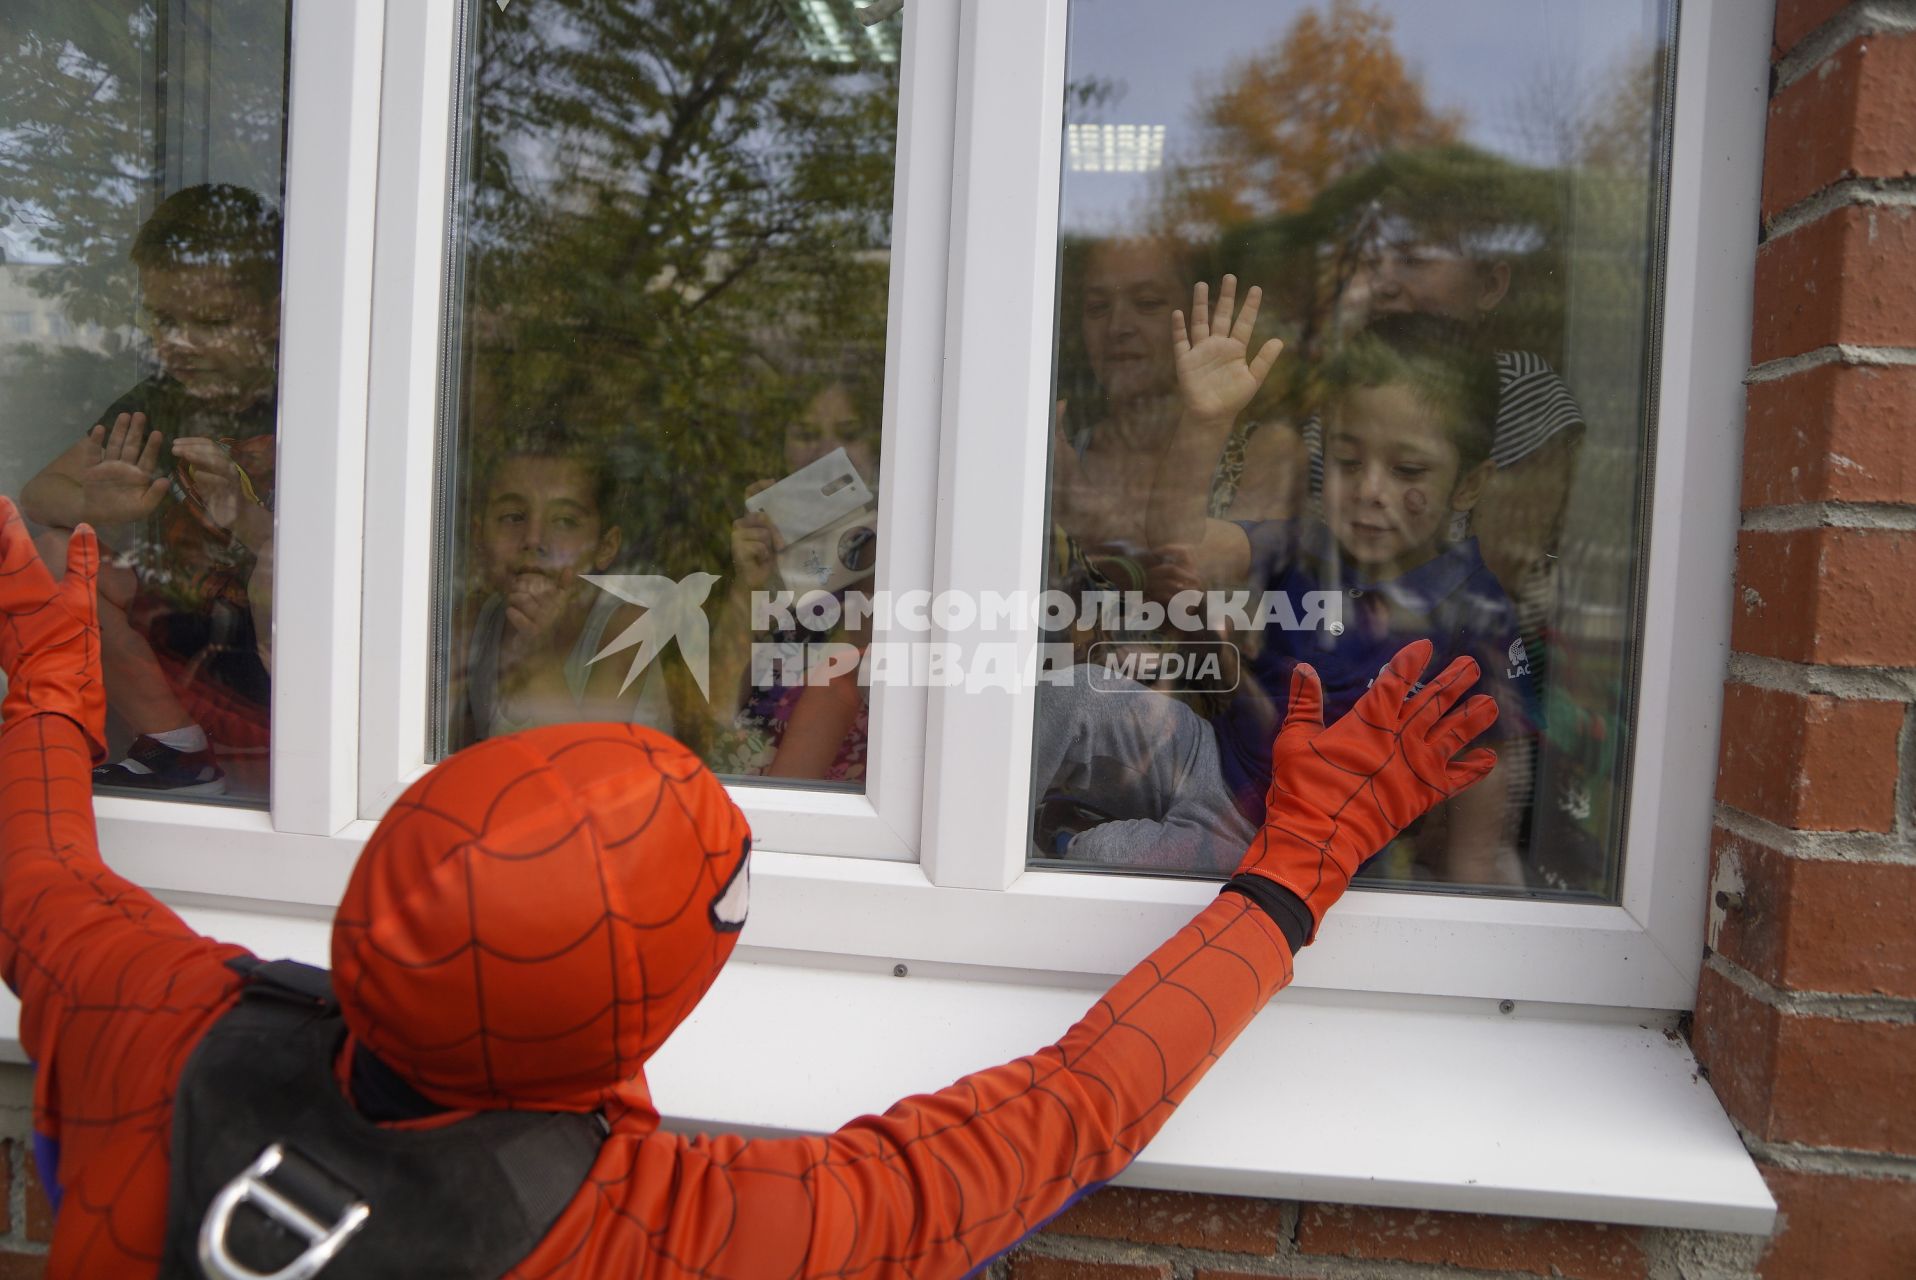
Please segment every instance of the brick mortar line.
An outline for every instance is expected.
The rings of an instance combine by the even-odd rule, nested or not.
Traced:
[[[1837,343],[1816,348],[1808,352],[1774,359],[1753,367],[1743,379],[1746,385],[1778,380],[1829,365],[1841,365],[1880,368],[1916,366],[1916,349]]]
[[[1757,977],[1717,952],[1711,952],[1704,965],[1754,999],[1779,1012],[1798,1016],[1866,1023],[1916,1025],[1916,999],[1794,991],[1779,988]]]
[[[1732,1118],[1732,1122],[1747,1150],[1758,1160],[1789,1171],[1909,1181],[1916,1181],[1916,1156],[1887,1153],[1862,1152],[1789,1143],[1773,1143],[1755,1136],[1746,1126]]]
[[[1726,682],[1793,694],[1830,696],[1853,700],[1900,702],[1916,702],[1916,668],[1859,667],[1849,668],[1799,663],[1765,656],[1731,652]]]
[[[1836,501],[1820,501],[1751,508],[1743,513],[1741,528],[1747,531],[1776,532],[1794,532],[1822,528],[1904,531],[1916,530],[1916,506],[1890,503],[1860,503]]]
[[[1055,1223],[1023,1241],[1016,1249],[1050,1257],[1122,1262],[1141,1260],[1140,1255],[1147,1251],[1159,1251],[1199,1266],[1249,1270],[1260,1264],[1272,1266],[1294,1266],[1299,1258],[1316,1257],[1300,1251],[1295,1239],[1297,1221],[1301,1217],[1302,1205],[1294,1201],[1280,1202],[1280,1219],[1269,1253],[1240,1253],[1185,1245],[1136,1241],[1097,1235],[1080,1235],[1065,1233]]]
[[[1904,830],[1890,833],[1795,831],[1719,802],[1714,813],[1715,825],[1733,834],[1776,850],[1788,856],[1808,861],[1825,861],[1883,865],[1916,865],[1916,844]]]
[[[1365,1259],[1336,1254],[1307,1253],[1286,1241],[1288,1247],[1276,1254],[1237,1254],[1187,1246],[1137,1242],[1094,1236],[1061,1236],[1045,1233],[1022,1242],[1014,1252],[1063,1260],[1124,1265],[1171,1265],[1174,1277],[1189,1276],[1199,1269],[1225,1270],[1255,1275],[1295,1276],[1300,1266],[1329,1280],[1505,1280],[1528,1273],[1503,1270],[1484,1270],[1398,1259]]]
[[[1897,34],[1916,30],[1916,0],[1859,0],[1803,37],[1773,68],[1771,99],[1860,35]]]
[[[1820,220],[1835,210],[1849,208],[1916,208],[1916,179],[1898,179],[1850,178],[1841,180],[1812,194],[1766,221],[1763,243],[1770,244]]]

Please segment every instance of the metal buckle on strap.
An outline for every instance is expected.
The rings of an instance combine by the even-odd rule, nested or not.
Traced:
[[[265,1180],[288,1160],[288,1153],[277,1143],[266,1148],[253,1164],[226,1184],[212,1202],[203,1221],[198,1243],[198,1258],[204,1273],[219,1280],[308,1280],[321,1272],[370,1216],[370,1207],[362,1200],[352,1199],[329,1225]],[[282,1268],[268,1272],[256,1271],[235,1259],[228,1248],[228,1236],[235,1213],[244,1205],[249,1205],[266,1218],[306,1242],[306,1249]],[[305,1168],[297,1182],[308,1185],[326,1175],[294,1152],[292,1159]]]

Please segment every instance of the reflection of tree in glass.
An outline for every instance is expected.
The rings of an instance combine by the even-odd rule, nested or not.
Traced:
[[[1229,69],[1218,93],[1204,104],[1205,154],[1199,162],[1171,174],[1165,212],[1180,224],[1211,232],[1249,219],[1302,210],[1332,181],[1362,168],[1385,151],[1451,142],[1461,125],[1455,114],[1435,111],[1427,104],[1423,87],[1394,47],[1392,19],[1353,0],[1334,0],[1326,13],[1307,8],[1274,45]]]
[[[49,268],[34,275],[34,289],[63,298],[70,321],[120,327],[130,321],[133,273],[125,253],[142,219],[167,191],[209,180],[235,180],[262,167],[276,169],[283,142],[284,5],[276,0],[223,5],[217,19],[210,8],[158,0],[130,5],[75,4],[68,0],[8,0],[0,33],[0,231],[16,253]],[[208,42],[218,36],[218,57],[177,58],[178,46]],[[156,90],[156,67],[168,67]]]
[[[775,370],[823,350],[860,352],[883,365],[896,104],[896,65],[820,58],[782,4],[699,0],[554,0],[481,15],[473,71],[465,343],[469,448],[493,450],[528,413],[556,413],[618,455],[638,499],[628,526],[645,555],[668,573],[723,566],[743,486],[766,471],[798,406]],[[850,4],[833,0],[834,14],[855,26]]]
[[[1656,135],[1653,125],[1664,85],[1665,49],[1637,44],[1592,79],[1580,78],[1576,64],[1568,59],[1540,63],[1511,96],[1504,124],[1532,156],[1566,169],[1581,167],[1635,175],[1646,173]]]
[[[1288,401],[1291,414],[1308,411],[1298,403],[1310,374],[1341,333],[1361,324],[1367,316],[1361,271],[1367,258],[1390,246],[1421,245],[1509,266],[1511,286],[1500,305],[1476,320],[1487,345],[1524,348],[1557,362],[1563,330],[1563,189],[1559,173],[1515,163],[1465,144],[1445,144],[1384,153],[1327,184],[1299,209],[1226,227],[1219,239],[1219,260],[1246,279],[1264,282],[1295,358],[1281,364],[1259,399],[1265,413]]]
[[[1122,103],[1129,91],[1129,83],[1120,78],[1101,76],[1088,76],[1068,82],[1065,89],[1065,120],[1068,124],[1094,122],[1099,114],[1106,109]]]

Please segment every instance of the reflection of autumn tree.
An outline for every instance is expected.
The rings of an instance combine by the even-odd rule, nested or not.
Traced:
[[[1668,89],[1668,50],[1660,47],[1638,48],[1618,61],[1599,92],[1596,107],[1587,120],[1582,136],[1583,150],[1578,159],[1584,166],[1647,180],[1661,141],[1657,124]]]
[[[1433,111],[1426,102],[1423,88],[1394,46],[1391,19],[1352,0],[1333,0],[1327,11],[1306,10],[1274,46],[1238,64],[1202,110],[1207,143],[1202,161],[1172,177],[1166,212],[1175,223],[1214,229],[1304,208],[1333,181],[1361,169],[1386,151],[1450,142],[1461,125],[1455,114]]]
[[[768,471],[798,394],[782,375],[824,349],[862,351],[882,366],[896,95],[894,66],[821,61],[808,50],[784,5],[703,0],[552,0],[501,14],[483,5],[475,52],[467,265],[468,448],[484,455],[534,418],[559,417],[619,458],[636,498],[626,518],[628,541],[670,572],[723,566],[743,484]]]

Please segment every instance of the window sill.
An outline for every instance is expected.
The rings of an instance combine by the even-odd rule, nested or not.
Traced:
[[[1166,1189],[1766,1234],[1776,1218],[1774,1201],[1684,1043],[1662,1023],[1564,1006],[1521,1005],[1504,1015],[1495,1001],[1391,997],[1293,988],[1255,1021],[1119,1182]],[[647,1071],[654,1092],[678,1129],[764,1133],[820,1131],[1054,1041],[1096,999],[1098,983],[923,964],[896,978],[889,962],[850,958],[838,963],[745,947]],[[326,921],[183,907],[193,926],[262,951],[325,963],[329,928]],[[19,1062],[16,1001],[0,989],[0,1056]]]
[[[1765,1234],[1775,1221],[1774,1201],[1684,1042],[1658,1025],[1500,1012],[1491,1001],[1404,1002],[1296,988],[1283,994],[1238,1040],[1118,1183],[1167,1189]],[[854,1117],[1052,1042],[1095,1001],[1100,987],[1015,984],[951,970],[894,977],[890,967],[827,968],[741,951],[693,1016],[647,1069],[653,1092],[683,1129],[764,1132],[827,1131]],[[780,1070],[742,1078],[740,1045],[753,1046],[748,1062],[779,1062]]]

